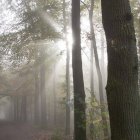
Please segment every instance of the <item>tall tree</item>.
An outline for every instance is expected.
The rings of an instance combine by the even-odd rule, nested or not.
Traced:
[[[20,119],[25,122],[27,121],[27,99],[26,95],[22,95],[21,98],[21,118]]]
[[[104,91],[102,92],[106,93],[105,88],[104,89],[106,80],[106,76],[105,72],[106,74],[105,67],[105,39],[104,34],[102,29],[101,33],[101,37],[100,35],[101,39],[101,68],[103,83],[103,89]]]
[[[108,104],[109,110],[111,130],[111,140],[139,140],[140,138],[140,99],[138,91],[138,62],[136,45],[135,30],[134,32],[133,17],[130,6],[129,0],[112,0],[104,1],[106,0],[101,0],[103,24],[105,31],[107,43],[108,63],[108,73],[107,88],[106,86]]]
[[[38,55],[38,49],[36,49],[35,60],[35,66],[36,64],[35,71],[35,89],[34,104],[34,119],[35,123],[38,123],[39,121],[39,69],[37,65]]]
[[[56,66],[54,64],[53,73],[53,100],[54,104],[53,102],[54,106],[54,124],[56,124],[56,114],[57,116],[56,112],[57,108],[57,103],[56,90]]]
[[[14,103],[13,101],[14,105],[14,121],[18,121],[19,117],[18,110],[18,98],[19,97],[15,96],[13,98]]]
[[[47,116],[46,103],[46,94],[45,90],[46,92],[45,88],[46,78],[45,80],[46,72],[45,61],[44,59],[40,67],[40,85],[41,99],[41,123],[43,127],[46,127],[47,125],[47,117],[46,114]],[[43,49],[46,49],[42,47],[41,50],[40,54],[42,58],[45,58],[45,50]]]
[[[91,92],[90,90],[91,94],[91,97],[92,101],[93,101],[95,97],[94,90],[94,67],[93,69],[94,63],[94,54],[93,45],[93,41],[91,41],[90,50],[90,88]],[[92,132],[96,129],[93,128],[95,128],[93,122],[95,113],[94,115],[94,111],[95,111],[93,107],[92,107],[90,111],[93,113],[90,115],[90,123],[91,121],[90,128],[90,136],[91,140],[92,140],[96,139],[94,133]],[[89,14],[89,18],[92,18],[93,12],[93,0],[91,0],[91,3],[89,11],[88,9]],[[91,22],[90,22],[90,26],[92,26],[94,25],[91,25]],[[91,21],[92,19],[88,19]]]
[[[80,0],[72,0],[72,23],[73,41],[72,59],[73,75],[74,93],[74,139],[77,140],[86,140],[86,117],[85,108],[86,110],[85,101],[85,93],[84,88],[83,73],[82,68],[81,51],[81,42],[80,31],[81,33],[80,24]]]
[[[94,96],[94,82],[93,84],[94,78],[94,73],[93,69],[94,59],[94,48],[93,50],[94,46],[93,48],[94,43],[93,45],[93,39],[91,39],[90,54],[90,82],[91,96],[95,97]],[[90,28],[90,32],[92,35],[92,30],[91,32],[93,25],[91,24],[93,24],[92,20],[93,14],[93,8],[94,0],[91,0],[90,7],[89,11],[88,9],[89,15]]]
[[[66,135],[70,135],[70,108],[69,104],[70,100],[70,55],[67,36],[67,31],[66,16],[66,2],[67,1],[63,0],[63,16],[64,32],[64,39],[66,47],[66,133],[65,131]]]
[[[107,121],[107,119],[105,115],[105,107],[104,103],[105,105],[103,90],[103,83],[101,71],[99,62],[99,58],[98,55],[96,42],[94,29],[93,24],[93,14],[94,4],[94,0],[91,0],[90,8],[89,13],[90,30],[91,38],[91,46],[93,49],[94,50],[90,50],[94,52],[95,59],[95,63],[97,72],[98,79],[99,93],[101,108],[101,113],[103,128],[105,138],[106,137],[108,137],[108,129],[107,124],[108,126]]]

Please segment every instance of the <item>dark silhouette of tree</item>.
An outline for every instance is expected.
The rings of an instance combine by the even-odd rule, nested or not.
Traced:
[[[80,27],[80,0],[72,0],[72,23],[73,41],[72,59],[73,75],[74,93],[74,139],[77,140],[86,140],[86,121],[85,104],[85,93],[84,89],[83,74],[82,67],[81,52],[81,48]]]
[[[134,32],[133,17],[130,6],[129,0],[110,0],[108,1],[102,0],[102,12],[103,24],[105,31],[107,43],[108,63],[108,77],[106,89],[107,93],[107,98],[109,110],[111,130],[111,140],[136,140],[140,139],[140,99],[138,91],[138,62],[136,45],[135,30]]]

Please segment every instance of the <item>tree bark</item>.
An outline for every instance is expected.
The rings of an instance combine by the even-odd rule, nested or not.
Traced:
[[[85,94],[84,87],[83,74],[82,67],[81,52],[81,48],[80,25],[80,0],[72,0],[72,23],[73,41],[72,59],[73,75],[74,93],[74,139],[77,140],[86,140],[86,117],[85,108],[86,110],[85,101]]]
[[[138,91],[138,62],[136,44],[135,34],[133,22],[133,17],[131,12],[130,5],[128,0],[107,0],[109,1],[102,0],[102,12],[103,24],[105,31],[107,43],[108,63],[108,77],[106,89],[107,93],[107,98],[109,110],[111,130],[111,140],[140,140],[140,99]]]

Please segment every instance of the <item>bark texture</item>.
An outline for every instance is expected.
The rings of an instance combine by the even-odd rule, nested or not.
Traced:
[[[108,104],[109,110],[111,129],[111,140],[140,140],[140,99],[138,91],[138,62],[136,46],[135,31],[134,32],[133,18],[130,7],[129,0],[102,0],[102,10],[103,24],[105,31],[107,43],[108,63],[108,73],[107,88],[106,86]]]
[[[86,140],[86,122],[85,105],[85,93],[84,89],[83,74],[82,68],[81,51],[81,47],[80,30],[80,0],[72,0],[72,24],[73,38],[73,42],[72,59],[73,74],[74,92],[74,139],[77,140]]]

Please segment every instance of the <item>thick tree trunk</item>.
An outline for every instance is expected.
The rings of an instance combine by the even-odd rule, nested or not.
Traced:
[[[108,64],[108,75],[107,88],[106,86],[108,104],[109,110],[111,129],[111,140],[140,140],[140,99],[138,91],[138,60],[137,55],[136,44],[135,33],[133,23],[133,17],[131,12],[130,5],[128,0],[107,0],[109,1],[102,0],[102,9],[103,23],[106,35],[107,42]]]
[[[83,73],[82,68],[81,51],[81,46],[80,29],[80,0],[72,0],[72,22],[73,40],[72,60],[73,74],[74,92],[74,139],[77,140],[86,140],[86,117],[85,108],[86,110],[85,101],[85,93],[84,88]]]
[[[106,110],[105,108],[105,104],[103,90],[103,84],[101,70],[100,68],[98,54],[97,49],[95,36],[93,24],[93,12],[94,4],[94,0],[91,0],[91,5],[89,13],[90,28],[91,38],[91,44],[93,48],[94,52],[95,59],[95,63],[97,72],[98,79],[99,93],[101,108],[101,113],[103,128],[105,138],[109,137],[108,136],[108,128],[107,119],[105,115]]]
[[[63,0],[63,12],[64,28],[64,34],[65,38],[64,36],[65,41],[64,39],[66,46],[66,130],[65,128],[66,132],[65,130],[66,135],[70,135],[70,104],[69,106],[70,98],[70,57],[68,43],[67,36],[67,32],[66,17],[66,4],[65,0]]]

